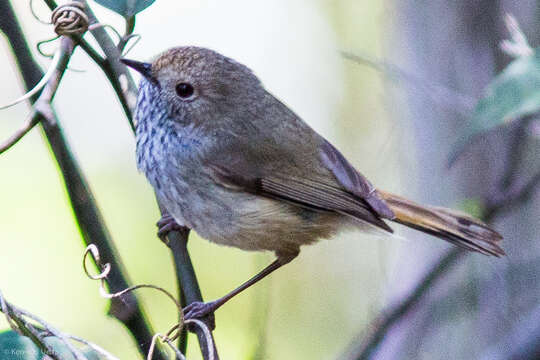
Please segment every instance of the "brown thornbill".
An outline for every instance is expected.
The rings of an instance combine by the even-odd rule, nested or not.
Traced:
[[[196,47],[178,47],[167,50],[151,63],[122,59],[124,63],[142,74],[136,112],[137,160],[139,169],[144,172],[169,214],[159,222],[161,237],[179,224],[193,229],[202,237],[216,243],[251,250],[274,251],[277,259],[253,278],[220,299],[207,303],[194,303],[184,310],[186,318],[200,317],[212,313],[232,297],[296,257],[302,246],[333,235],[346,228],[374,229],[392,233],[387,221],[396,222],[442,239],[468,250],[496,256],[505,255],[498,243],[503,237],[479,220],[445,208],[423,206],[401,197],[378,190],[346,160],[338,150],[265,89],[259,80],[246,66],[208,49]]]

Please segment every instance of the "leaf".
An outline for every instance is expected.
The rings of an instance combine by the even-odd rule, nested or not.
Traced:
[[[38,347],[28,337],[20,335],[16,332],[12,330],[8,330],[0,333],[0,359],[5,360],[44,360],[48,359]],[[57,354],[59,358],[67,360],[74,360],[75,358],[63,343],[59,339],[52,337],[47,337],[44,341],[51,346]],[[99,360],[100,358],[96,352],[88,348],[81,350],[81,351],[88,360]]]
[[[533,55],[520,57],[512,62],[487,86],[483,98],[479,100],[475,108],[470,122],[462,132],[461,139],[454,145],[449,158],[449,165],[453,164],[469,144],[480,135],[487,131],[520,118],[534,113],[540,110],[540,48],[536,48]]]
[[[99,4],[125,17],[130,17],[140,12],[148,7],[153,4],[156,0],[94,0]]]
[[[38,349],[29,338],[22,336],[12,330],[8,330],[0,333],[0,358],[3,360],[40,360],[43,358],[43,354]]]

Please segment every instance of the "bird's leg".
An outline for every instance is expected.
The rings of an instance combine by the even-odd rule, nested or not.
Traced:
[[[277,253],[277,259],[253,277],[226,295],[216,300],[207,303],[197,302],[193,302],[184,308],[184,320],[193,319],[199,319],[204,317],[209,314],[211,314],[232,298],[238,294],[256,283],[284,265],[290,262],[295,258],[296,258],[299,252],[294,252],[285,254]]]
[[[158,228],[157,236],[167,245],[167,241],[166,237],[168,233],[175,230],[179,231],[185,228],[178,224],[170,214],[165,213],[156,224]]]

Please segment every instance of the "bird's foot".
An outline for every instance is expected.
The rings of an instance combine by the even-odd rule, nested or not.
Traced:
[[[188,305],[183,309],[184,313],[184,320],[188,320],[195,319],[203,321],[211,330],[215,330],[215,320],[214,311],[221,305],[216,301],[206,302],[208,303],[198,302],[194,302]]]
[[[160,220],[156,224],[158,228],[157,236],[165,243],[168,244],[167,237],[168,233],[172,231],[181,231],[185,229],[185,228],[177,223],[171,215],[167,214],[163,214]]]

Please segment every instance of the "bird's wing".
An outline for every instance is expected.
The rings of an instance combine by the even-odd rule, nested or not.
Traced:
[[[207,164],[214,181],[226,187],[286,202],[316,211],[329,211],[344,214],[374,225],[391,233],[392,230],[371,207],[367,202],[348,191],[327,183],[304,176],[301,178],[275,171],[271,174],[260,176],[241,165],[242,161],[236,161],[233,166],[228,166],[212,164]]]
[[[371,208],[375,211],[378,216],[391,220],[395,218],[395,215],[386,202],[380,195],[374,186],[346,160],[346,158],[331,144],[324,139],[320,147],[320,157],[324,165],[330,170],[337,180],[347,191],[368,203]]]
[[[247,113],[245,117],[233,118],[232,125],[252,124],[254,128],[249,128],[250,133],[243,136],[219,136],[219,146],[205,157],[206,163],[204,167],[210,169],[213,179],[224,186],[235,187],[240,190],[275,199],[318,211],[329,211],[345,214],[392,232],[392,230],[382,219],[394,219],[394,214],[369,181],[357,171],[351,165],[338,150],[313,130],[286,106],[269,94],[270,105],[263,107],[262,113]],[[266,121],[255,121],[254,117],[262,118]]]

